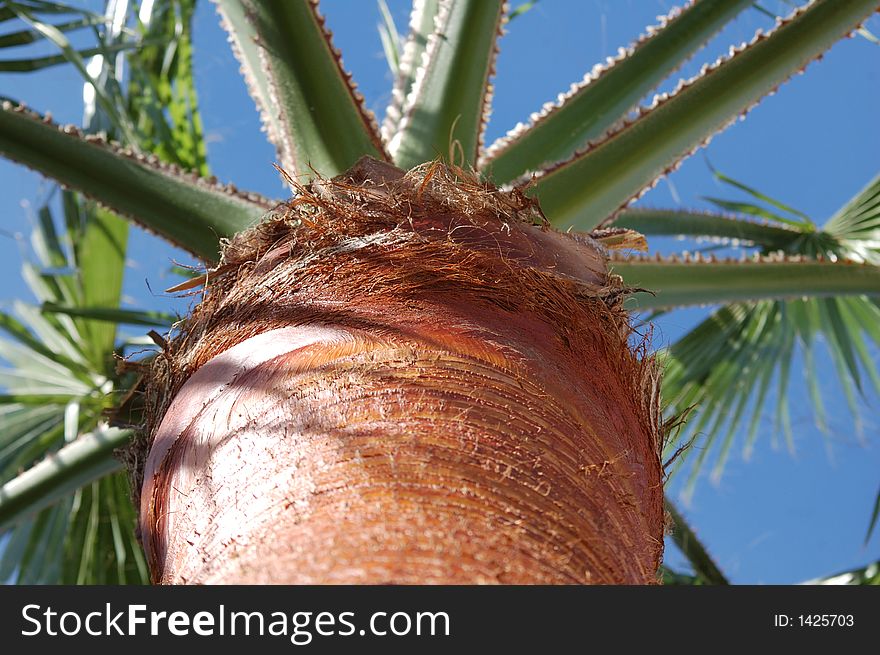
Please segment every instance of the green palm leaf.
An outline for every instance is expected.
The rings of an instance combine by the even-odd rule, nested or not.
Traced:
[[[441,7],[441,0],[414,0],[409,25],[410,30],[405,42],[397,55],[398,61],[395,80],[391,95],[391,101],[387,109],[381,132],[384,143],[388,143],[396,132],[401,118],[404,106],[411,91],[418,71],[427,48],[430,36],[434,32],[435,22]],[[394,24],[387,12],[384,16],[385,25]]]
[[[122,42],[115,43],[83,53],[74,48],[67,37],[58,28],[35,17],[26,7],[14,2],[9,2],[8,6],[17,14],[19,18],[59,49],[63,58],[76,69],[86,81],[98,104],[118,129],[126,142],[133,143],[135,139],[133,125],[119,104],[119,95],[113,93],[112,85],[102,84],[91,76],[84,58],[102,53],[108,57],[115,51],[119,51]]]
[[[822,230],[835,238],[848,256],[854,259],[880,265],[880,175],[878,175],[848,203],[837,212],[826,224]]]
[[[868,542],[880,517],[880,489],[875,499],[865,539],[865,543]]]
[[[821,578],[814,579],[803,583],[809,585],[880,585],[880,561],[875,561],[863,567],[856,568]]]
[[[256,102],[269,138],[278,150],[281,166],[291,175],[305,182],[316,172],[325,176],[333,176],[346,170],[365,154],[384,159],[386,155],[373,116],[364,109],[363,102],[342,66],[341,59],[315,3],[283,0],[216,0],[225,28],[229,33],[237,56],[241,62],[250,93]]]
[[[39,31],[35,29],[25,29],[0,35],[0,48],[14,47],[31,44],[39,41],[43,39],[43,34]],[[103,21],[101,17],[95,16],[90,16],[52,25],[59,32],[65,33],[78,30],[87,27],[98,25]]]
[[[403,103],[394,134],[390,135],[389,151],[398,167],[408,168],[439,157],[464,166],[476,164],[488,109],[490,78],[494,71],[496,45],[504,20],[504,2],[500,0],[441,0],[435,20],[435,28],[427,40],[422,61],[416,72],[410,89]]]
[[[681,259],[674,256],[669,258],[623,258],[612,260],[612,271],[621,276],[629,286],[649,291],[635,294],[628,302],[629,308],[639,310],[776,298],[821,297],[880,293],[880,268],[848,261],[833,262],[791,258],[782,259],[757,256],[750,260],[716,260],[709,258],[687,256]]]
[[[749,0],[709,0],[693,3],[683,9],[676,9],[627,49],[621,49],[619,55],[606,66],[597,66],[557,103],[549,103],[538,113],[534,114],[528,125],[520,125],[490,147],[481,163],[481,169],[497,184],[506,183],[542,167],[568,158],[590,141],[601,137],[624,120],[628,112],[667,76],[679,67],[721,28],[743,10],[752,5]]]
[[[111,324],[125,324],[167,328],[177,321],[177,317],[163,312],[136,310],[121,309],[117,307],[107,307],[85,306],[80,307],[59,305],[45,302],[40,309],[46,313],[55,313],[78,317]]]
[[[670,209],[633,208],[622,211],[613,222],[613,226],[634,230],[647,236],[680,236],[695,237],[726,245],[736,246],[745,245],[759,246],[770,252],[780,250],[787,251],[793,243],[803,236],[801,231],[767,221],[746,220],[733,214],[719,214],[706,212]]]
[[[18,59],[0,59],[0,73],[29,73],[60,65],[69,63],[69,54],[64,54]],[[100,46],[72,51],[82,60],[97,55],[103,55],[136,49],[140,44],[132,42],[130,43],[121,43],[110,46]]]
[[[245,194],[160,163],[157,158],[143,156],[96,139],[86,140],[71,128],[59,128],[28,111],[4,101],[0,116],[0,152],[86,194],[117,212],[134,220],[147,229],[158,233],[173,243],[209,261],[217,260],[219,250],[219,237],[231,235],[256,221],[272,204],[255,194]]]
[[[136,516],[129,498],[128,480],[124,474],[116,473],[89,484],[28,520],[16,525],[9,534],[9,539],[0,557],[0,575],[19,584],[104,584],[145,583],[150,579],[139,544],[133,538]]]
[[[667,399],[678,414],[696,406],[696,415],[681,432],[679,441],[700,437],[702,446],[692,462],[687,492],[692,493],[696,477],[711,451],[718,455],[711,476],[720,478],[740,427],[748,423],[743,449],[747,457],[756,439],[761,414],[775,378],[777,382],[775,415],[776,433],[783,435],[791,450],[794,446],[787,403],[789,375],[793,367],[804,370],[816,422],[823,431],[828,431],[823,395],[816,382],[826,376],[820,371],[816,354],[818,345],[822,342],[838,373],[838,379],[852,414],[858,416],[856,393],[863,391],[865,376],[875,390],[880,392],[880,375],[865,342],[880,347],[880,282],[875,265],[863,264],[850,269],[867,271],[866,285],[849,293],[842,289],[822,297],[812,297],[801,285],[809,284],[810,274],[795,275],[788,300],[763,300],[753,303],[734,302],[721,307],[666,351],[664,387]],[[876,254],[871,220],[875,219],[877,182],[876,178],[832,217],[820,231],[811,222],[802,221],[798,232],[793,224],[784,231],[800,235],[782,244],[759,238],[766,252],[779,245],[787,252],[800,252],[801,258],[824,257],[824,263],[810,259],[800,262],[822,273],[829,284],[837,267],[848,268],[855,265],[832,261],[839,257],[851,257],[859,261],[872,261]],[[768,284],[787,284],[779,268],[744,285],[755,299],[762,298]],[[678,286],[653,278],[663,292],[674,291],[677,305],[686,293],[696,294],[692,288],[708,286],[702,274],[698,286],[684,281]],[[738,182],[737,188],[778,210],[791,211],[787,205]],[[731,282],[713,302],[726,303],[747,299],[732,297],[737,287]],[[743,224],[758,234],[755,224],[742,219]],[[798,355],[803,358],[803,367],[793,366]],[[664,304],[655,298],[649,298],[646,304]],[[747,266],[756,273],[761,266]],[[643,222],[651,222],[649,213]]]
[[[113,457],[113,451],[128,444],[132,432],[110,428],[97,430],[80,436],[51,456],[5,484],[0,490],[0,531],[23,517],[54,504],[80,488],[121,468],[121,462]]]
[[[172,3],[154,3],[148,24],[140,26],[145,45],[127,56],[130,71],[129,90],[126,99],[129,113],[136,117],[136,125],[141,149],[155,154],[163,161],[196,173],[202,177],[209,177],[205,143],[193,72],[191,33],[189,28],[195,9],[195,0],[177,0]]]
[[[807,8],[797,11],[769,34],[759,36],[746,48],[708,68],[698,77],[684,84],[670,96],[656,99],[654,105],[638,118],[579,155],[546,170],[538,176],[532,190],[550,220],[560,226],[590,229],[608,220],[652,185],[663,175],[674,169],[680,161],[758,102],[761,98],[817,57],[841,37],[854,29],[879,6],[876,0],[854,0],[846,3],[833,0],[815,0]]]
[[[690,563],[696,575],[689,584],[729,585],[729,581],[721,571],[682,514],[670,501],[666,500],[665,509],[672,521],[673,526],[672,537],[673,541]]]

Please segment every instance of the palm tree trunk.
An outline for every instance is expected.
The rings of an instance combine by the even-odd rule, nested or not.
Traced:
[[[166,583],[234,582],[239,583],[655,583],[662,547],[663,521],[657,379],[654,363],[631,349],[620,280],[608,274],[605,254],[593,239],[556,233],[542,224],[539,210],[519,192],[503,193],[438,164],[404,172],[364,159],[343,177],[316,182],[257,226],[229,243],[203,300],[153,365],[149,390],[151,445],[143,473],[141,531],[155,581]]]

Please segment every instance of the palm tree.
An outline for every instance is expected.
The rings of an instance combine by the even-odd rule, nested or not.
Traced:
[[[65,510],[26,516],[107,470],[110,451],[129,440],[129,431],[103,426],[100,409],[101,388],[132,388],[115,420],[134,424],[143,410],[146,428],[129,446],[128,459],[140,510],[140,531],[153,581],[516,582],[651,582],[657,580],[664,526],[662,487],[678,419],[697,400],[707,405],[696,430],[712,418],[733,433],[754,384],[767,384],[777,364],[790,362],[794,337],[809,345],[819,331],[834,337],[844,370],[858,381],[862,321],[876,320],[878,290],[876,180],[824,226],[777,213],[767,222],[724,216],[625,209],[661,176],[879,8],[877,0],[817,0],[633,116],[638,102],[750,2],[702,0],[674,13],[626,52],[488,149],[481,146],[497,42],[506,16],[503,2],[416,2],[389,109],[380,131],[345,73],[314,2],[218,0],[217,4],[294,198],[280,204],[185,173],[161,160],[201,172],[198,157],[179,158],[152,114],[99,93],[104,113],[127,149],[49,122],[9,102],[0,115],[0,152],[59,180],[205,260],[210,268],[177,289],[204,289],[202,302],[145,363],[128,365],[128,381],[108,371],[78,387],[36,385],[6,397],[27,447],[43,430],[33,410],[49,408],[70,444],[5,486],[0,503],[21,552],[49,520],[62,532]],[[659,363],[634,341],[627,310],[721,302],[726,306],[664,356],[671,409],[665,421],[659,403]],[[747,239],[764,252],[748,265],[707,259],[659,260],[607,254],[644,247],[642,235],[667,233]],[[58,279],[59,293],[47,296],[53,331],[79,336],[101,319],[150,321],[156,316],[122,316],[111,299],[64,293]],[[9,3],[11,12],[60,44],[64,34],[33,17],[46,3]],[[115,526],[104,530],[119,563],[138,558]],[[67,359],[36,353],[73,371],[80,345],[69,337]],[[60,445],[56,436],[19,459],[15,468]],[[32,350],[44,346],[25,328],[7,321]],[[705,353],[729,353],[724,365],[707,371]],[[91,365],[105,365],[113,335]],[[738,371],[747,371],[751,385],[734,384]],[[579,229],[577,234],[556,233],[549,224]],[[95,546],[89,530],[78,543]]]

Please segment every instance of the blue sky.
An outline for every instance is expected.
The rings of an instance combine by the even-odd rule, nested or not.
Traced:
[[[833,374],[820,381],[831,416],[831,438],[824,438],[813,425],[801,373],[794,370],[789,391],[797,449],[795,457],[774,445],[773,425],[769,415],[762,421],[759,443],[750,461],[734,456],[717,486],[702,476],[691,504],[682,508],[723,569],[737,583],[793,583],[880,559],[880,530],[866,546],[863,542],[870,512],[880,481],[880,432],[875,394],[861,401],[863,444],[859,442]],[[709,145],[705,152],[716,168],[801,210],[820,224],[878,172],[880,135],[876,120],[880,106],[880,47],[859,37],[842,41],[804,75],[797,76]],[[584,75],[595,64],[629,43],[677,3],[657,0],[543,0],[510,25],[498,58],[494,107],[486,139],[489,143]],[[213,171],[220,179],[279,198],[287,193],[272,168],[274,153],[261,134],[257,117],[210,4],[203,1],[195,22],[196,75]],[[327,0],[322,5],[337,44],[371,108],[381,117],[390,94],[391,79],[377,34],[378,12],[374,0]],[[0,258],[3,306],[28,294],[18,276],[33,210],[51,187],[36,175],[0,160]],[[168,272],[171,260],[187,261],[186,256],[139,232],[132,235],[132,256],[125,288],[128,303],[138,307],[185,311],[187,303],[156,292],[176,282]],[[58,121],[80,122],[81,83],[72,69],[59,68],[29,76],[0,75],[0,94],[23,100],[39,111],[50,110]],[[708,208],[701,195],[730,196],[713,178],[702,155],[696,155],[639,202],[646,206]],[[671,88],[679,76],[690,76],[733,45],[750,39],[756,29],[773,27],[771,21],[755,10],[746,11],[663,88]],[[675,340],[709,311],[701,309],[674,313],[658,322],[654,343],[659,347]],[[409,10],[406,0],[388,1],[400,29],[404,30]],[[763,6],[783,13],[786,3],[769,0]],[[681,245],[666,241],[654,243],[666,252]],[[682,482],[673,478],[669,489],[675,498]],[[669,548],[668,562],[675,565],[682,560]],[[880,34],[880,20],[873,18],[868,26]]]

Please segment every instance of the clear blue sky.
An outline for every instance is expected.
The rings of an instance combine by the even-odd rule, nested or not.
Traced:
[[[866,546],[862,543],[880,478],[880,434],[877,395],[870,395],[860,404],[865,444],[859,444],[833,375],[820,381],[829,409],[842,408],[831,420],[832,436],[826,440],[813,425],[801,373],[794,370],[789,394],[798,451],[795,457],[773,446],[773,424],[768,415],[762,423],[759,445],[748,463],[734,456],[718,486],[702,478],[686,514],[731,580],[744,583],[793,583],[880,559],[880,530]],[[878,172],[880,146],[880,48],[860,37],[839,42],[829,54],[752,111],[748,118],[714,139],[706,151],[715,167],[798,208],[821,223]],[[498,60],[494,108],[487,136],[488,143],[580,78],[589,68],[635,38],[677,2],[658,0],[544,0],[510,25]],[[272,167],[274,153],[260,132],[258,120],[210,4],[203,0],[197,15],[195,33],[197,83],[209,144],[209,162],[220,179],[279,198],[286,193]],[[392,83],[377,34],[378,13],[374,0],[327,0],[321,4],[346,62],[372,110],[382,117]],[[1,303],[28,296],[18,273],[32,219],[30,212],[50,187],[39,176],[0,160],[0,229],[23,238],[0,236]],[[186,256],[139,232],[132,237],[132,256],[125,289],[129,303],[143,308],[186,310],[183,302],[150,293],[175,283],[168,271],[171,259],[187,261]],[[49,110],[60,121],[80,122],[81,83],[73,70],[62,68],[26,76],[0,75],[0,94],[23,100],[39,111]],[[707,208],[700,196],[730,194],[714,181],[700,154],[642,199],[641,205]],[[752,9],[741,16],[679,73],[687,77],[735,43],[750,39],[756,29],[771,27],[771,21]],[[657,324],[656,346],[673,341],[704,316],[708,309],[674,313]],[[402,31],[408,18],[407,0],[388,2]],[[785,12],[785,2],[766,0],[764,7]],[[674,498],[682,487],[674,478],[669,489]],[[681,561],[670,547],[667,561],[674,565]],[[873,18],[868,26],[880,34],[880,20]],[[98,10],[103,3],[93,0],[86,4]],[[676,244],[660,243],[665,252]]]

